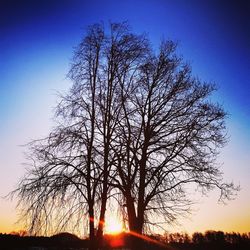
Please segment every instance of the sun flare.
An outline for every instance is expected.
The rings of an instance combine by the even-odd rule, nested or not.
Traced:
[[[117,217],[113,216],[112,216],[108,218],[107,219],[105,225],[105,229],[106,233],[111,234],[117,234],[123,231],[123,227],[122,223]]]

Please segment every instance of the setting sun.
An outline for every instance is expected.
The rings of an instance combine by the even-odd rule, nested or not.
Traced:
[[[112,216],[108,218],[107,219],[105,225],[105,229],[106,233],[111,234],[117,234],[123,231],[123,227],[122,223],[117,217],[113,216]]]

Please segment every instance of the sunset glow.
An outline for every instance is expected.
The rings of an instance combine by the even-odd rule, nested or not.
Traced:
[[[105,224],[105,230],[107,234],[118,234],[122,232],[123,230],[124,232],[122,223],[117,217],[113,216],[110,216],[112,217],[108,217]]]

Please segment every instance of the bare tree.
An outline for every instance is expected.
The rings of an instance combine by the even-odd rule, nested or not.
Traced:
[[[120,145],[118,169],[121,184],[120,188],[125,198],[125,204],[127,208],[129,226],[131,230],[141,234],[146,224],[153,225],[161,223],[155,219],[160,218],[165,222],[172,222],[180,215],[185,215],[189,208],[192,201],[187,197],[186,189],[192,183],[205,192],[217,187],[221,192],[220,200],[229,199],[236,189],[232,183],[223,183],[222,174],[215,162],[219,150],[225,143],[225,127],[224,123],[225,113],[222,107],[209,101],[208,98],[215,89],[214,85],[202,82],[192,76],[190,67],[186,64],[175,54],[176,44],[170,41],[166,41],[161,44],[159,54],[149,53],[146,61],[141,64],[132,88],[127,88],[128,95],[123,104],[123,117],[120,127],[120,139],[118,143]]]
[[[98,114],[98,110],[96,106],[96,101],[99,94],[100,88],[99,76],[101,51],[104,44],[104,32],[101,25],[94,25],[89,28],[86,36],[76,50],[69,76],[73,80],[74,84],[69,93],[61,99],[56,111],[56,115],[58,119],[58,125],[48,137],[43,140],[35,141],[30,144],[30,156],[34,160],[34,164],[28,174],[19,185],[20,205],[24,205],[24,211],[30,220],[30,230],[33,232],[47,232],[49,227],[49,232],[66,229],[65,228],[74,221],[75,226],[80,226],[84,216],[88,221],[89,234],[90,242],[95,242],[95,221],[97,208],[99,203],[99,188],[103,174],[100,167],[101,157],[97,152],[95,139],[98,135],[96,121]],[[57,222],[58,223],[56,228],[50,226]]]
[[[115,168],[116,156],[112,150],[118,135],[115,130],[118,128],[121,117],[122,105],[121,106],[122,101],[120,97],[120,81],[124,81],[128,77],[128,73],[131,69],[135,70],[148,47],[144,36],[137,36],[129,32],[129,28],[127,24],[120,24],[112,23],[110,29],[110,35],[106,39],[106,45],[103,52],[104,53],[101,76],[100,77],[100,90],[99,97],[97,101],[98,108],[100,111],[100,118],[96,121],[100,135],[100,141],[99,148],[102,150],[98,152],[103,156],[102,173],[103,173],[102,186],[101,206],[98,231],[98,238],[100,239],[103,233],[103,227],[105,219],[105,213],[109,190],[109,187],[116,187],[113,183],[117,172]]]
[[[113,146],[117,136],[116,130],[119,125],[122,108],[120,94],[120,81],[125,81],[129,77],[128,72],[135,71],[148,48],[147,39],[143,36],[138,36],[131,33],[128,26],[124,24],[110,24],[110,34],[104,34],[104,26],[97,24],[89,27],[87,34],[76,49],[69,74],[69,77],[74,83],[68,94],[61,97],[61,101],[56,110],[56,116],[59,123],[47,138],[30,143],[30,157],[32,161],[32,165],[26,176],[20,183],[17,192],[20,198],[20,206],[23,206],[23,212],[30,221],[29,225],[32,232],[44,232],[64,229],[73,221],[77,227],[83,215],[87,215],[90,241],[94,243],[97,236],[98,241],[102,239],[107,201],[110,196],[112,188],[117,186],[113,183],[117,174],[115,164],[117,156],[114,152]],[[58,222],[56,228],[50,226]]]
[[[30,154],[32,165],[26,176],[21,181],[17,190],[23,217],[28,219],[31,232],[51,232],[65,229],[68,225],[81,226],[83,217],[87,218],[90,241],[101,243],[105,222],[105,216],[108,199],[116,198],[120,203],[120,209],[126,208],[126,217],[130,230],[137,234],[142,234],[146,225],[160,224],[155,218],[155,214],[165,222],[171,222],[188,211],[191,201],[186,192],[190,184],[196,185],[203,193],[217,187],[221,192],[221,200],[229,199],[235,189],[232,183],[227,184],[222,181],[222,174],[215,162],[219,149],[225,142],[225,112],[218,104],[214,104],[207,99],[215,89],[212,84],[203,82],[192,76],[190,67],[176,54],[176,44],[170,41],[163,41],[158,54],[154,53],[146,37],[133,34],[126,23],[118,24],[112,23],[108,34],[105,33],[103,25],[97,24],[90,26],[85,37],[76,49],[68,77],[73,81],[73,86],[67,95],[62,96],[56,111],[58,124],[47,138],[30,143]],[[98,247],[94,243],[90,249]],[[115,189],[118,196],[113,196]]]

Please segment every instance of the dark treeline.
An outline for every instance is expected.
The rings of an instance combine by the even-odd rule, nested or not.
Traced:
[[[9,249],[13,250],[40,249],[38,250],[43,249],[43,250],[48,249],[58,250],[60,249],[64,250],[71,249],[76,249],[87,248],[88,242],[87,240],[83,240],[74,235],[67,233],[61,233],[50,237],[40,236],[30,236],[25,235],[23,236],[18,234],[18,233],[16,234],[0,234],[0,248],[1,250],[5,250]]]
[[[246,250],[250,249],[250,233],[246,234],[234,233],[236,232],[228,233],[220,231],[208,231],[204,233],[195,232],[191,237],[185,233],[167,233],[163,235],[149,235],[144,237],[146,238],[141,240],[141,246],[143,249],[154,250],[170,249],[189,250],[204,250],[208,249],[219,250],[225,249],[226,250]],[[61,233],[50,237],[36,236],[27,236],[23,234],[0,234],[0,250],[28,250],[32,249],[55,250],[67,250],[72,249],[79,250],[88,249],[89,243],[89,239],[81,239],[74,235],[67,233]],[[131,249],[132,237],[129,233],[123,233],[118,235],[105,235],[103,245],[101,249],[105,250],[114,249]]]
[[[195,250],[209,250],[213,249],[214,250],[220,249],[237,250],[241,250],[250,249],[250,233],[246,233],[242,234],[233,232],[228,233],[221,231],[215,231],[209,230],[204,233],[196,232],[191,236],[185,233],[168,233],[164,235],[155,236],[157,240],[163,242],[168,246],[174,247],[172,249]]]

